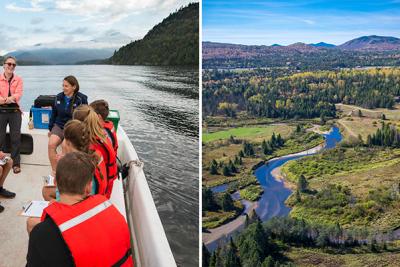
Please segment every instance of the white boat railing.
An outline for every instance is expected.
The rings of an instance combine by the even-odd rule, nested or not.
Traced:
[[[118,131],[118,137],[119,145],[118,156],[123,163],[130,162],[129,174],[124,186],[125,198],[125,206],[127,217],[132,239],[135,259],[135,266],[142,267],[174,267],[176,264],[171,250],[162,224],[156,208],[146,179],[142,167],[132,162],[139,160],[136,152],[134,148],[123,129],[119,126]],[[119,179],[115,186],[118,188],[123,188]],[[116,189],[115,193],[117,194],[120,189]],[[120,200],[119,196],[117,199]]]

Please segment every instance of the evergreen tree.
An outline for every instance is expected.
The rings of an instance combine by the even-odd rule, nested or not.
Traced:
[[[209,188],[205,187],[203,187],[202,192],[202,203],[203,201],[202,209],[205,211],[218,209],[218,206],[214,198],[213,192]]]
[[[229,160],[229,162],[228,166],[231,173],[236,173],[237,171],[236,167],[235,166],[231,160]]]
[[[362,117],[363,115],[362,116],[362,112],[359,108],[358,113],[358,117]]]
[[[386,120],[386,118],[385,114],[382,114],[381,118],[382,120]]]
[[[239,157],[241,158],[245,157],[243,150],[240,150],[239,153]]]
[[[202,267],[209,267],[210,263],[210,258],[211,256],[208,250],[204,244],[203,242],[202,247]]]
[[[241,266],[239,257],[237,256],[238,252],[236,247],[231,237],[230,240],[225,257],[224,263],[224,267],[239,267]]]
[[[270,141],[271,145],[272,149],[273,148],[277,147],[277,143],[276,140],[277,142],[276,137],[274,131]]]
[[[228,193],[224,193],[222,199],[222,209],[225,211],[230,211],[235,209],[235,207],[232,199],[230,194]]]
[[[228,166],[224,165],[223,168],[223,175],[226,176],[230,176],[231,174],[230,170]]]
[[[299,179],[298,177],[298,181],[297,190],[300,190],[298,191],[303,192],[307,191],[308,187],[308,183],[305,177],[303,176],[305,175],[300,175]]]
[[[301,128],[300,124],[297,124],[296,129],[296,133],[300,133],[301,132]]]
[[[270,256],[269,256],[265,258],[262,264],[262,267],[274,267],[275,265],[275,263],[272,257]]]
[[[240,165],[240,161],[238,155],[235,155],[234,164],[236,165]]]
[[[209,173],[212,175],[214,175],[218,174],[218,165],[216,161],[214,160],[213,160],[210,165],[209,169]]]
[[[280,134],[278,134],[277,139],[277,143],[279,147],[283,146],[284,142],[284,141]]]
[[[299,190],[297,189],[295,194],[296,200],[296,202],[300,203],[301,201],[301,196]]]

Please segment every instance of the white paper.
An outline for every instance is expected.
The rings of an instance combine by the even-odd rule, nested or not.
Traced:
[[[55,186],[54,179],[55,178],[51,175],[47,175],[49,176],[43,176],[44,181],[44,185],[47,186]]]
[[[5,165],[8,161],[9,159],[10,161],[10,157],[6,156],[4,158],[0,159],[0,166],[1,166]]]
[[[49,201],[38,201],[34,200],[32,201],[23,207],[23,211],[21,214],[22,216],[33,217],[38,217],[40,218],[42,214],[44,209],[49,205]]]

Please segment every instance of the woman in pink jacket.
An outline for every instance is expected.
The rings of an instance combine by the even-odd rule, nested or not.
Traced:
[[[21,133],[21,128],[22,114],[19,102],[23,92],[23,83],[22,78],[14,74],[16,63],[16,59],[11,56],[6,56],[3,65],[4,71],[0,78],[0,151],[3,151],[6,137],[6,128],[8,124],[10,129],[11,149],[11,157],[13,161],[13,172],[18,173],[21,171],[20,166],[20,155]]]

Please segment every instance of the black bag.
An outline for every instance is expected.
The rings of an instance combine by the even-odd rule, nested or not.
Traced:
[[[39,95],[34,101],[34,107],[36,108],[40,108],[44,107],[53,106],[55,102],[56,96],[54,95]]]

